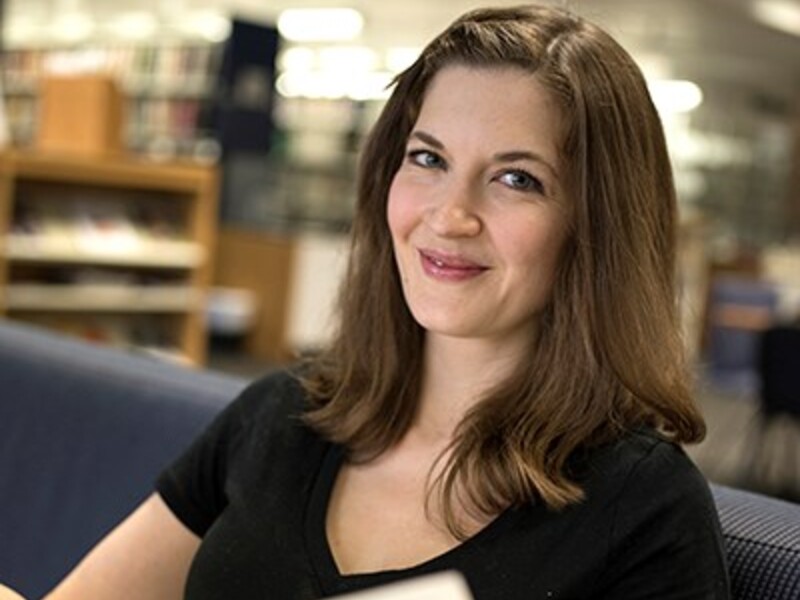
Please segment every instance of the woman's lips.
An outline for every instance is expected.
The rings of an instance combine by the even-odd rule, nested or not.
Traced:
[[[488,267],[460,255],[436,250],[420,249],[419,253],[423,270],[426,275],[438,280],[456,282],[468,280],[478,276],[487,271]]]

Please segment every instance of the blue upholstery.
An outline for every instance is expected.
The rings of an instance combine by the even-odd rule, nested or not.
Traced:
[[[98,539],[152,491],[153,478],[244,385],[243,380],[166,365],[115,351],[107,350],[7,322],[0,323],[0,581],[34,600],[56,583]],[[735,600],[800,600],[800,506],[729,488],[712,486],[726,541]]]
[[[779,600],[800,599],[800,505],[782,501],[755,494],[715,485],[713,491],[724,533],[733,595],[736,600]]]
[[[37,598],[56,583],[89,548],[151,492],[154,477],[244,385],[239,379],[191,370],[57,336],[4,321],[0,325],[0,582],[15,588],[29,598]]]

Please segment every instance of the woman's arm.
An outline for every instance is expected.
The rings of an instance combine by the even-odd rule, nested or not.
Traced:
[[[44,600],[124,600],[181,599],[190,565],[201,540],[183,525],[173,514],[157,494],[153,494],[124,521],[99,543],[53,591]]]
[[[25,600],[24,598],[9,588],[1,584],[0,585],[0,600]]]

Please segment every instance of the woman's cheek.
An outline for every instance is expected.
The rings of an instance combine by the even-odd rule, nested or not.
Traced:
[[[389,227],[393,237],[404,236],[408,234],[413,227],[417,216],[418,208],[415,201],[415,197],[411,186],[406,183],[402,175],[398,175],[394,179],[389,191],[389,195],[387,205],[387,216]]]

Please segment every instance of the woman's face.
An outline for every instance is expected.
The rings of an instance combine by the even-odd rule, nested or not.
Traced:
[[[388,219],[405,298],[415,320],[432,335],[479,339],[523,349],[535,332],[538,315],[549,300],[560,254],[566,235],[566,202],[560,185],[558,152],[560,112],[533,75],[516,68],[477,68],[455,65],[441,70],[430,83],[418,118],[407,141],[406,154],[389,190]]]

